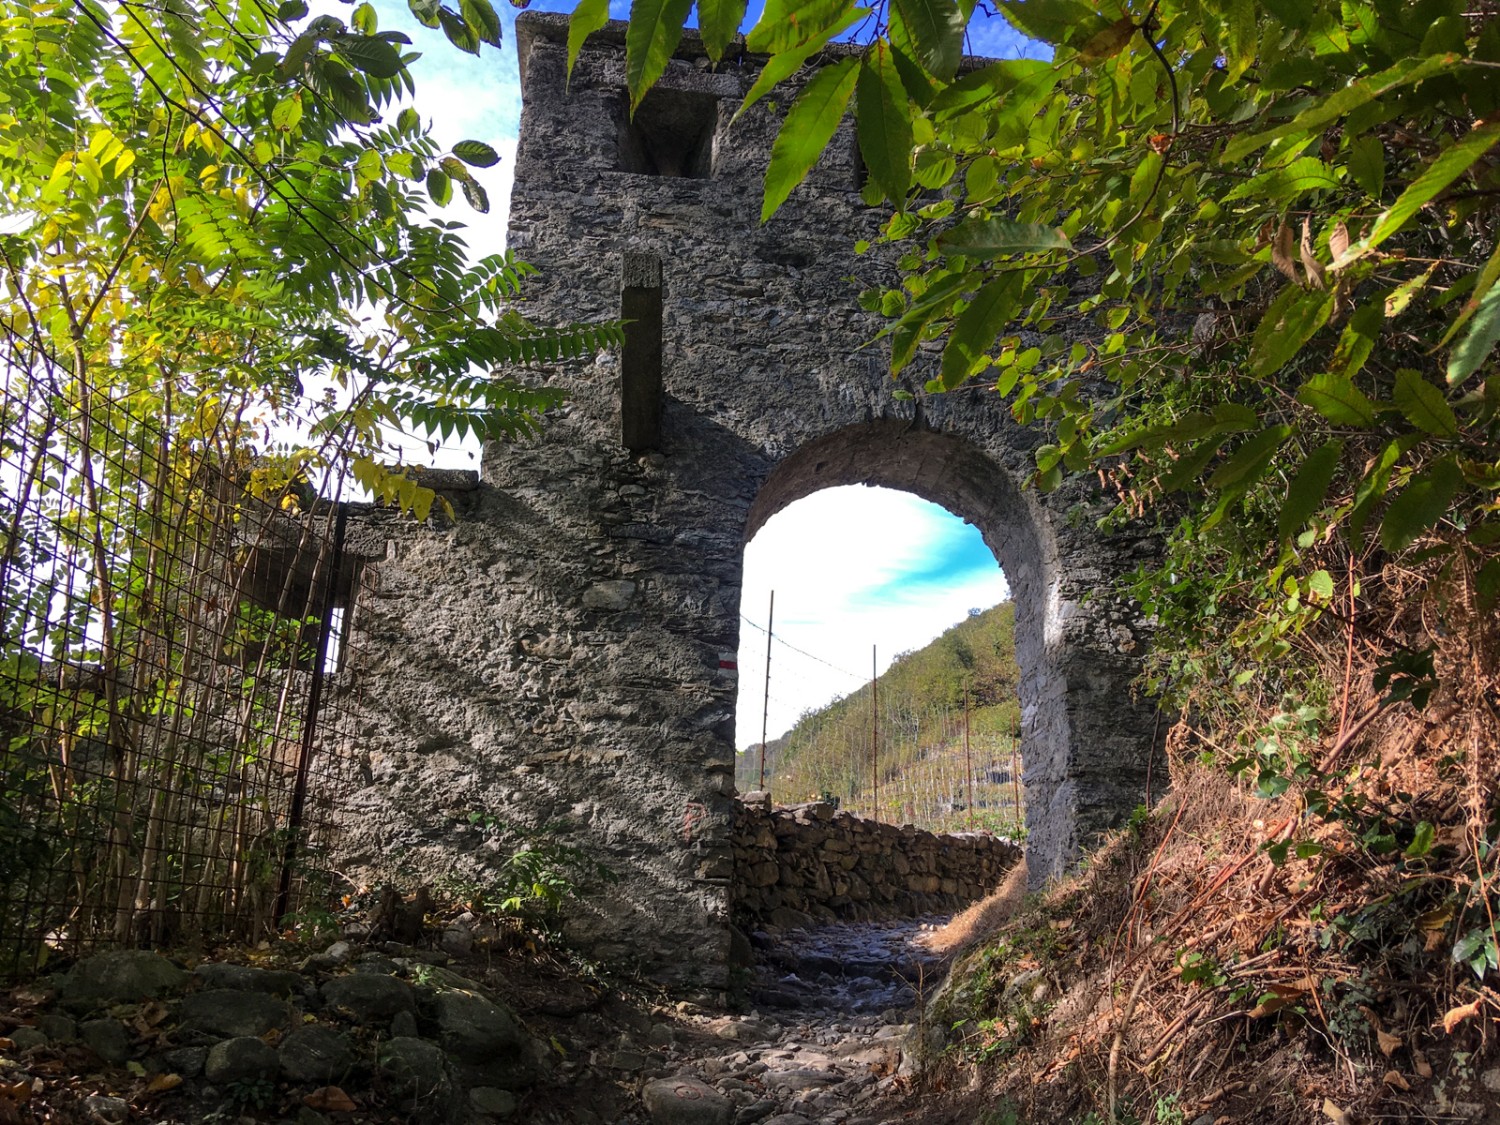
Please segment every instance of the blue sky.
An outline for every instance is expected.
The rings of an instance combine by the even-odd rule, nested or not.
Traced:
[[[858,486],[825,490],[796,503],[768,521],[747,548],[741,611],[752,624],[742,622],[737,747],[760,740],[766,647],[764,632],[770,590],[776,590],[775,632],[783,640],[772,656],[768,729],[772,738],[788,729],[800,714],[859,687],[870,675],[872,644],[882,671],[898,653],[921,647],[975,608],[987,608],[1008,596],[1002,573],[976,530],[933,504],[900,492]],[[401,0],[376,0],[382,28],[404,30],[424,56],[413,68],[418,92],[417,105],[445,147],[468,137],[488,142],[501,153],[501,165],[480,173],[492,199],[492,213],[481,217],[456,200],[443,216],[469,225],[468,244],[477,255],[502,249],[521,106],[514,32],[515,10],[502,0],[496,4],[504,25],[502,50],[485,49],[478,58],[451,48],[440,33],[417,25]],[[970,52],[1008,58],[1038,51],[997,17],[977,16],[970,26]],[[438,464],[477,467],[477,449],[440,450]],[[533,10],[571,11],[575,0],[535,0]],[[628,14],[629,0],[613,0],[610,11],[620,19]],[[764,0],[752,0],[745,27],[757,17]],[[410,448],[410,461],[428,460],[424,447]],[[347,9],[325,3],[326,10],[347,17]]]

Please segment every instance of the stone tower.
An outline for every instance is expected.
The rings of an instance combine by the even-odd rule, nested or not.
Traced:
[[[663,979],[717,985],[724,977],[732,864],[728,847],[743,545],[770,515],[820,488],[861,482],[908,490],[977,524],[1001,564],[1016,598],[1030,863],[1034,881],[1061,871],[1093,833],[1116,823],[1142,799],[1155,715],[1131,696],[1143,623],[1105,589],[1146,545],[1095,530],[1105,505],[1079,480],[1046,497],[1022,488],[1042,433],[1017,426],[999,396],[979,388],[916,404],[896,400],[882,350],[867,345],[881,324],[856,306],[856,291],[889,276],[877,255],[855,256],[854,240],[872,237],[881,215],[861,204],[858,152],[847,122],[811,176],[769,224],[760,225],[761,181],[777,123],[797,91],[795,79],[730,126],[758,64],[748,56],[712,66],[690,36],[632,120],[627,112],[623,24],[593,35],[565,83],[566,17],[526,13],[517,22],[524,105],[510,226],[512,248],[542,270],[529,309],[542,322],[630,317],[627,346],[553,375],[571,394],[538,440],[488,448],[479,482],[452,491],[458,521],[416,529],[385,522],[362,530],[391,540],[367,575],[355,615],[368,766],[363,787],[346,802],[345,870],[400,866],[426,878],[451,870],[482,880],[500,857],[473,814],[540,829],[597,857],[620,881],[589,896],[571,935],[606,960],[636,964]]]

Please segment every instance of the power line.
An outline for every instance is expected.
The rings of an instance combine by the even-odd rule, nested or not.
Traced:
[[[772,634],[763,626],[755,622],[742,613],[741,617],[744,622],[764,635],[771,636],[775,641],[791,651],[827,667],[861,683],[865,682],[866,678],[862,674],[854,673],[789,643],[780,636]]]

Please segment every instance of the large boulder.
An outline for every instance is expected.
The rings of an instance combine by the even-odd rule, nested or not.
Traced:
[[[513,1015],[504,1007],[480,995],[457,991],[445,991],[438,994],[433,1001],[433,1012],[438,1031],[438,1039],[444,1050],[462,1063],[481,1064],[516,1054],[523,1044],[525,1037]]]
[[[451,1112],[454,1088],[448,1075],[444,1053],[435,1045],[420,1038],[396,1037],[386,1042],[377,1054],[377,1074],[387,1093],[416,1120],[427,1122],[445,1121]]]
[[[269,1081],[276,1077],[279,1065],[276,1051],[260,1039],[252,1036],[240,1036],[217,1043],[209,1050],[204,1068],[204,1075],[211,1082],[221,1085],[238,1082]]]
[[[348,1040],[342,1033],[328,1027],[308,1026],[291,1031],[281,1042],[278,1049],[281,1073],[289,1080],[296,1083],[322,1086],[340,1083],[356,1062],[356,1055]]]
[[[230,989],[212,989],[193,994],[183,999],[179,1012],[180,1021],[185,1028],[224,1038],[264,1035],[274,1029],[288,1027],[294,1016],[288,1004],[268,994]]]
[[[142,950],[119,950],[97,954],[75,964],[64,978],[59,989],[60,1004],[69,1010],[84,1011],[119,1003],[136,1003],[175,994],[187,984],[189,977],[184,970],[158,954]]]
[[[392,976],[367,973],[356,973],[331,979],[322,986],[321,992],[324,1003],[333,1012],[360,1024],[388,1023],[398,1012],[411,1012],[415,1010],[415,1002],[410,985]]]
[[[685,1076],[654,1081],[647,1084],[641,1094],[653,1125],[730,1125],[732,1106],[729,1100],[711,1086],[699,1080]]]

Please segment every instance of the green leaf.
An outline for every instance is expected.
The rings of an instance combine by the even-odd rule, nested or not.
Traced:
[[[1079,61],[1087,65],[1099,62],[1117,55],[1129,42],[1137,30],[1134,20],[1130,16],[1126,15],[1096,32],[1083,43],[1078,52]]]
[[[807,59],[825,46],[832,37],[853,26],[870,13],[865,7],[846,10],[840,4],[833,10],[840,15],[833,23],[795,24],[798,29],[794,43],[777,50],[762,68],[754,83],[734,115],[735,121],[779,84],[796,74],[803,66]],[[768,5],[751,36],[766,23],[772,7]],[[818,5],[807,5],[812,15],[816,15]],[[752,50],[770,48],[756,48],[747,41]]]
[[[399,52],[390,43],[378,38],[354,36],[338,36],[330,39],[330,46],[355,69],[381,79],[393,78],[401,72],[403,66]]]
[[[271,124],[278,130],[284,132],[290,132],[296,128],[302,118],[303,110],[300,94],[295,94],[276,103],[272,110],[271,117]]]
[[[1206,438],[1170,466],[1161,476],[1159,484],[1163,491],[1169,493],[1199,485],[1202,474],[1227,438],[1228,434],[1214,434]]]
[[[1439,437],[1453,437],[1458,435],[1457,420],[1442,391],[1424,379],[1420,373],[1411,369],[1402,369],[1397,372],[1393,395],[1393,401],[1406,419],[1416,428]]]
[[[1401,87],[1440,73],[1457,61],[1455,56],[1446,54],[1427,58],[1407,58],[1381,73],[1354,82],[1343,89],[1317,100],[1290,121],[1261,133],[1236,139],[1226,146],[1222,157],[1227,161],[1236,161],[1282,137],[1308,133],[1320,129],[1357,108]]]
[[[1227,64],[1227,77],[1230,82],[1237,81],[1254,62],[1259,45],[1259,21],[1254,0],[1229,0],[1225,13],[1224,26],[1225,33],[1223,45]]]
[[[1016,275],[1005,275],[988,282],[982,287],[955,323],[943,353],[940,380],[945,390],[951,390],[960,385],[988,363],[988,350],[993,348],[1000,332],[1016,311]]]
[[[283,22],[289,22],[303,18],[308,14],[309,8],[305,0],[283,0],[276,10],[276,17]]]
[[[848,58],[822,69],[807,83],[793,104],[774,141],[766,177],[761,222],[769,220],[806,176],[836,131],[853,92],[858,76],[858,59]]]
[[[1000,0],[1000,11],[1013,26],[1027,36],[1055,45],[1066,45],[1080,27],[1091,26],[1099,21],[1092,6],[1076,0]]]
[[[1467,379],[1487,359],[1500,337],[1500,285],[1492,285],[1479,302],[1465,336],[1452,350],[1446,372],[1446,378],[1449,386],[1455,386]],[[1500,256],[1500,248],[1495,252]]]
[[[453,154],[466,164],[473,167],[490,167],[500,162],[500,157],[493,147],[483,142],[475,140],[463,140],[455,144],[452,149]]]
[[[1291,540],[1322,506],[1342,456],[1344,445],[1342,440],[1332,439],[1309,455],[1289,485],[1287,497],[1278,516],[1278,535],[1282,541]]]
[[[1421,858],[1430,853],[1436,841],[1436,833],[1434,825],[1425,819],[1418,823],[1414,832],[1413,841],[1405,850],[1403,854],[1408,858]]]
[[[609,22],[609,0],[580,0],[570,17],[567,45],[567,77],[569,81],[578,56],[588,36],[604,27]]]
[[[1327,570],[1320,569],[1307,577],[1307,588],[1309,593],[1315,595],[1325,602],[1330,601],[1334,595],[1335,589],[1333,579]]]
[[[933,98],[930,107],[935,119],[950,117],[982,104],[999,103],[1008,110],[1018,102],[1030,104],[1044,96],[1059,82],[1062,70],[1049,62],[1029,59],[1013,59],[994,62],[978,70],[962,75]]]
[[[746,11],[746,0],[698,0],[698,25],[704,46],[711,60],[717,63],[737,34]]]
[[[436,29],[440,26],[439,13],[441,9],[440,0],[408,0],[408,6],[411,13],[423,26]]]
[[[1382,546],[1391,553],[1399,552],[1412,543],[1420,534],[1443,518],[1463,484],[1463,473],[1452,457],[1441,460],[1413,479],[1390,504],[1381,523],[1380,536]]]
[[[426,184],[429,196],[438,207],[445,207],[452,198],[452,183],[448,176],[441,170],[434,168],[427,173]]]
[[[987,260],[1007,254],[1032,253],[1071,249],[1071,241],[1057,228],[1041,224],[1020,222],[1002,218],[969,219],[938,237],[938,246],[946,252],[965,255]]]
[[[1378,217],[1372,229],[1357,245],[1350,248],[1345,260],[1350,263],[1370,253],[1404,226],[1424,205],[1432,200],[1484,156],[1500,137],[1500,122],[1491,122],[1474,129],[1463,138],[1445,150],[1403,191],[1394,204]]]
[[[378,18],[375,8],[367,0],[357,6],[351,16],[351,26],[363,36],[374,36],[378,30]]]
[[[1281,369],[1328,320],[1333,304],[1333,293],[1314,290],[1308,292],[1288,285],[1264,314],[1252,341],[1250,363],[1254,375],[1264,378]]]
[[[1350,174],[1361,188],[1374,199],[1378,199],[1383,191],[1385,168],[1384,146],[1377,136],[1367,134],[1355,138],[1349,145],[1347,165]]]
[[[452,156],[442,158],[439,162],[441,170],[453,181],[460,183],[471,182],[473,177],[463,162]]]
[[[478,182],[471,180],[463,180],[460,185],[462,192],[473,210],[480,213],[488,213],[490,205],[486,191]]]
[[[632,0],[629,22],[626,31],[626,80],[632,114],[650,89],[664,72],[681,38],[683,26],[694,0]]]
[[[1421,440],[1420,435],[1408,434],[1388,442],[1377,459],[1367,467],[1355,490],[1354,503],[1348,517],[1350,541],[1357,551],[1362,548],[1364,528],[1376,504],[1385,496],[1394,466],[1411,447]]]
[[[1373,426],[1375,419],[1375,406],[1353,383],[1349,376],[1341,373],[1323,372],[1313,376],[1297,391],[1297,399],[1337,425],[1365,427]]]
[[[1351,317],[1342,334],[1330,365],[1331,369],[1351,378],[1362,369],[1372,351],[1385,322],[1384,300],[1378,297],[1359,308]]]
[[[460,11],[466,23],[475,30],[482,42],[498,49],[501,45],[501,20],[489,0],[460,0]]]
[[[909,103],[894,66],[891,48],[881,40],[873,45],[861,61],[856,87],[857,136],[859,148],[870,177],[897,209],[902,209],[910,184],[910,157],[912,145],[912,126],[907,114]]]
[[[445,7],[440,7],[437,14],[439,23],[446,37],[452,45],[467,53],[479,55],[481,42],[478,29],[470,25],[464,17]]]
[[[1292,161],[1287,165],[1266,170],[1239,184],[1222,197],[1225,203],[1245,198],[1251,198],[1277,205],[1289,202],[1309,191],[1336,189],[1339,185],[1333,170],[1320,159],[1313,157],[1304,157]]]
[[[1222,464],[1210,476],[1207,483],[1210,488],[1225,489],[1238,486],[1237,491],[1243,491],[1262,475],[1280,446],[1292,432],[1288,425],[1276,425],[1265,429],[1248,439]]]
[[[895,26],[898,22],[915,49],[912,53],[928,73],[943,82],[951,81],[962,57],[963,38],[967,23],[966,15],[954,0],[891,0],[892,39],[898,36]]]
[[[401,110],[397,117],[397,127],[404,134],[411,134],[420,129],[420,117],[417,111],[412,107],[406,107]]]

